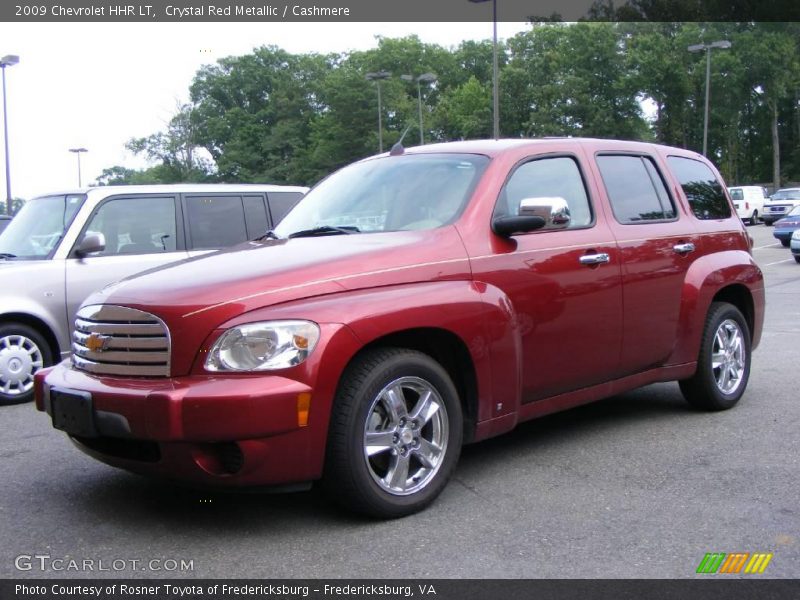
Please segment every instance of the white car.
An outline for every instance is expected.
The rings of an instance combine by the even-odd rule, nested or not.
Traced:
[[[765,188],[758,186],[738,186],[728,188],[728,190],[738,215],[743,222],[750,225],[754,225],[758,224],[759,219],[763,212],[764,203],[768,196]]]
[[[764,203],[764,208],[761,219],[766,225],[771,225],[776,221],[782,218],[794,207],[800,204],[800,188],[788,188],[780,189],[772,195],[768,201]]]
[[[87,295],[113,282],[144,270],[243,242],[266,234],[305,195],[306,187],[249,184],[179,184],[169,185],[92,187],[47,195],[27,201],[0,237],[0,405],[26,401],[33,397],[33,376],[36,371],[68,356],[71,350],[70,332],[78,307]]]
[[[796,262],[800,264],[800,229],[796,229],[793,233],[790,239],[790,246],[791,252]]]

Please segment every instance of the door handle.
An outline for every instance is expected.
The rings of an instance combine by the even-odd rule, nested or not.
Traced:
[[[690,242],[688,243],[683,243],[677,244],[673,247],[674,251],[680,254],[686,254],[695,251],[695,245]]]
[[[605,253],[598,253],[594,254],[587,254],[580,257],[579,262],[583,265],[596,265],[610,262],[610,258],[609,254]]]

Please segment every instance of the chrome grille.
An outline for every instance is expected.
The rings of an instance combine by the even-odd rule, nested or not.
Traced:
[[[76,368],[95,374],[118,376],[138,376],[161,377],[169,376],[170,341],[167,327],[157,316],[135,309],[110,305],[88,305],[78,311],[73,334],[72,361]]]

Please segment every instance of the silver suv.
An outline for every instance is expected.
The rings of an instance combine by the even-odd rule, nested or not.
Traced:
[[[69,334],[77,309],[86,296],[108,284],[140,271],[259,237],[276,225],[308,190],[302,187],[265,185],[179,185],[99,187],[52,194],[29,200],[0,237],[0,404],[29,401],[33,396],[33,374],[39,369],[69,355],[71,350]]]

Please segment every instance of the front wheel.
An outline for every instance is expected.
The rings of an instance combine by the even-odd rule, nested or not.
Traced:
[[[781,243],[783,247],[789,247],[790,245],[790,240],[788,239],[784,240],[780,240]]]
[[[800,263],[800,255],[794,255],[794,258],[797,263]]]
[[[34,374],[43,367],[52,364],[52,358],[50,348],[45,340],[38,331],[26,325],[17,323],[0,324],[0,405],[4,405],[27,402],[33,399]]]
[[[447,372],[428,355],[408,349],[388,348],[369,351],[358,357],[345,373],[336,397],[330,427],[323,484],[330,497],[351,510],[379,518],[397,518],[417,512],[433,501],[444,488],[456,465],[462,444],[462,412],[457,392]]]
[[[741,312],[731,304],[723,302],[714,302],[710,307],[703,334],[696,373],[692,378],[680,382],[680,388],[686,400],[694,407],[705,410],[724,410],[733,407],[743,395],[749,378],[751,362],[751,344],[749,328]]]

